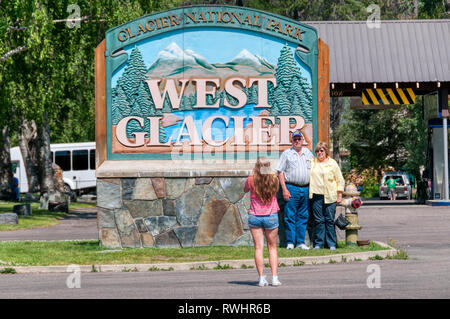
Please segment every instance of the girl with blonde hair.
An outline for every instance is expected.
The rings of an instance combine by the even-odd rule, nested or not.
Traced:
[[[264,248],[264,237],[266,238],[269,255],[269,262],[272,272],[272,285],[277,286],[282,285],[278,278],[278,256],[277,251],[278,225],[278,214],[279,208],[276,197],[279,186],[279,181],[277,176],[271,169],[270,161],[268,159],[259,157],[251,174],[246,180],[244,189],[245,193],[250,191],[250,209],[248,219],[248,224],[253,238],[255,251],[254,256],[259,279],[258,286],[267,286],[268,282],[263,274],[264,266],[263,252]]]

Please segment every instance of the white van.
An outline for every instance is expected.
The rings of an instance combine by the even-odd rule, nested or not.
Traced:
[[[79,194],[81,190],[85,190],[96,187],[95,166],[95,142],[87,142],[83,143],[74,143],[52,144],[50,145],[52,161],[60,166],[63,171],[63,176],[66,192],[75,193]],[[28,193],[28,183],[24,164],[19,147],[15,147],[11,149],[11,157],[12,163],[16,168],[15,175],[19,180],[19,185],[21,193]]]

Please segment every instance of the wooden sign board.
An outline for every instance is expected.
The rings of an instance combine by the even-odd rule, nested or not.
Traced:
[[[192,6],[148,15],[108,30],[104,41],[96,50],[96,102],[98,161],[115,160],[156,159],[160,160],[221,157],[254,158],[263,152],[265,156],[276,158],[291,145],[290,136],[294,130],[302,130],[306,140],[306,147],[312,149],[318,138],[329,140],[328,47],[318,39],[316,30],[312,27],[284,17],[246,8],[227,6]],[[323,104],[319,115],[319,102]],[[323,47],[322,57],[318,47]]]

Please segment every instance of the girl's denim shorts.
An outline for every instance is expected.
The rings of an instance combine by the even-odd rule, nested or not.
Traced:
[[[262,228],[270,230],[279,227],[278,214],[277,212],[269,215],[258,216],[250,214],[248,216],[248,223],[249,227],[256,228]]]

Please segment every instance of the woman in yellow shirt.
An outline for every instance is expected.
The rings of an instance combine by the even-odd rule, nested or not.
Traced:
[[[312,161],[311,168],[309,194],[311,201],[312,210],[314,221],[314,249],[323,249],[325,242],[331,250],[335,250],[337,242],[334,221],[336,209],[336,205],[342,201],[342,193],[345,186],[345,182],[340,169],[336,161],[329,157],[328,147],[325,142],[319,142],[315,147],[316,158]]]

